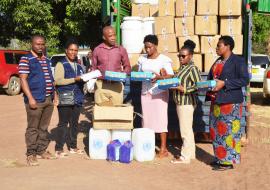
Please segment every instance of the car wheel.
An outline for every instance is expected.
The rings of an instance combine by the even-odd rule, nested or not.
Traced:
[[[12,76],[9,81],[8,88],[7,87],[6,92],[8,95],[12,95],[10,96],[16,95],[20,93],[21,89],[20,79],[18,77]]]

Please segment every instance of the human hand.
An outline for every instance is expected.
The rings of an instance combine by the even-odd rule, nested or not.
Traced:
[[[158,73],[154,73],[154,77],[155,76],[152,80],[152,82],[156,82],[157,80],[161,80],[165,78],[163,77],[159,74]]]
[[[217,79],[215,79],[216,83],[216,85],[213,89],[212,91],[216,92],[221,90],[225,85],[225,82],[221,80]]]
[[[163,67],[160,71],[160,75],[164,77],[165,76],[167,76],[167,72]]]
[[[75,82],[80,82],[82,80],[80,76],[76,76],[78,77],[75,77]]]
[[[35,99],[33,98],[29,98],[29,105],[31,109],[37,109],[37,103]]]
[[[177,86],[179,87],[174,87],[169,89],[177,90],[181,92],[184,92],[184,87],[181,85]]]

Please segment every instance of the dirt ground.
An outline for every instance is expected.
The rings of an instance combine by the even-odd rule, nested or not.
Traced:
[[[205,143],[197,143],[197,159],[193,161],[190,165],[174,165],[169,162],[172,157],[164,159],[156,159],[152,162],[140,163],[135,161],[130,164],[109,163],[103,160],[91,160],[85,155],[70,155],[68,158],[55,160],[40,160],[40,167],[27,167],[25,159],[25,145],[24,136],[26,125],[26,116],[22,96],[8,96],[3,93],[0,94],[0,127],[1,131],[0,136],[1,143],[0,150],[0,189],[5,190],[12,189],[10,190],[55,189],[59,190],[62,189],[68,190],[81,189],[100,189],[104,190],[109,189],[128,190],[155,189],[159,190],[174,189],[180,190],[181,189],[228,190],[239,190],[270,189],[270,100],[265,102],[262,97],[261,89],[252,89],[252,108],[251,124],[248,135],[248,144],[242,148],[242,163],[233,170],[221,172],[222,171],[212,171],[208,164],[213,159],[212,145]],[[82,127],[87,126],[89,121],[89,107],[81,114],[80,123]],[[57,125],[58,117],[56,108],[49,128],[52,129]],[[78,139],[80,148],[83,148],[83,134],[80,134]],[[52,141],[48,149],[53,152],[55,143]]]

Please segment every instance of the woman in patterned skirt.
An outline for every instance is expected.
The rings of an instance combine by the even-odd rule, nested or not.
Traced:
[[[232,37],[228,36],[222,36],[219,40],[216,50],[217,54],[220,56],[212,66],[208,76],[208,80],[216,80],[217,83],[215,88],[207,94],[207,99],[211,101],[210,124],[210,135],[213,142],[215,161],[211,163],[213,170],[220,170],[233,169],[233,164],[240,164],[241,132],[240,130],[241,126],[240,122],[242,115],[242,105],[244,98],[241,88],[247,86],[249,82],[249,77],[247,65],[242,58],[233,54],[232,51],[234,47],[234,41]]]

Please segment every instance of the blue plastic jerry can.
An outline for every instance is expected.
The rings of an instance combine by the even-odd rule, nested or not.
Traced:
[[[122,163],[130,163],[133,159],[133,146],[132,142],[128,140],[128,141],[125,142],[120,148],[120,156],[119,161]]]
[[[121,144],[119,140],[114,140],[112,141],[111,142],[111,143],[107,145],[107,160],[110,161],[117,161],[119,160],[120,150]]]

